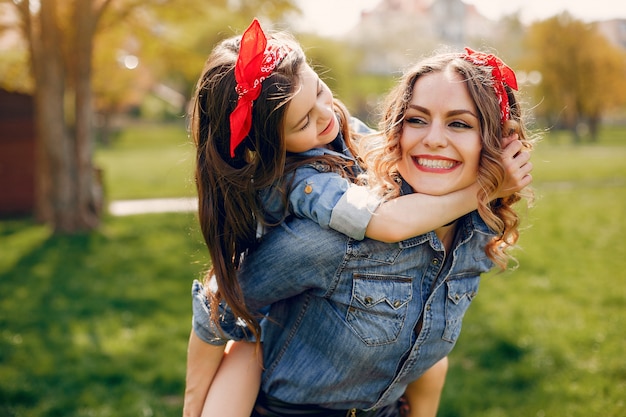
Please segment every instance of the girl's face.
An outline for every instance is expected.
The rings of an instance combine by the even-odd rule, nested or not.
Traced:
[[[448,71],[427,74],[418,78],[414,86],[412,97],[405,114],[400,141],[401,159],[398,164],[398,171],[411,186],[415,192],[433,195],[442,195],[465,188],[476,182],[482,146],[479,120],[477,108],[459,74]]]
[[[300,80],[299,90],[294,95],[287,106],[284,123],[284,135],[287,152],[300,153],[316,147],[327,145],[335,139],[339,131],[339,124],[333,109],[333,97],[329,88],[320,80],[318,76],[309,65],[305,64],[299,72]]]

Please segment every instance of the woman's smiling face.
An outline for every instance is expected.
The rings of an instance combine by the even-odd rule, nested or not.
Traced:
[[[400,143],[402,157],[398,164],[398,171],[415,192],[433,195],[442,195],[468,187],[476,181],[482,147],[480,126],[477,108],[469,93],[466,85],[459,74],[448,70],[422,75],[414,84],[412,98],[405,112]]]

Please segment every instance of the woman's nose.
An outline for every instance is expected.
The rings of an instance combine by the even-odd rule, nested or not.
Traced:
[[[433,122],[427,131],[426,135],[423,140],[423,142],[426,146],[433,147],[444,147],[447,143],[446,131],[442,123],[437,122]]]

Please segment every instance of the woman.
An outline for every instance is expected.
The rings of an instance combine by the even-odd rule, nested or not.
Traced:
[[[519,218],[512,205],[520,199],[519,193],[493,201],[491,196],[500,194],[506,172],[514,172],[521,187],[530,183],[528,152],[503,148],[501,139],[511,126],[520,133],[520,146],[527,145],[520,109],[512,89],[516,87],[513,72],[493,56],[467,51],[462,54],[439,55],[412,68],[390,96],[382,126],[383,140],[376,146],[369,144],[365,154],[371,184],[387,199],[412,193],[446,195],[479,183],[478,210],[425,234],[392,244],[366,239],[359,241],[329,230],[322,230],[309,220],[290,218],[268,233],[260,245],[246,257],[238,271],[239,283],[249,311],[259,311],[271,304],[267,318],[261,322],[265,371],[254,415],[283,416],[303,414],[324,416],[345,415],[398,415],[397,402],[409,384],[448,354],[459,335],[462,317],[478,289],[479,276],[496,264],[505,268],[509,257],[507,249],[517,242]],[[210,304],[200,283],[194,287],[194,334],[209,343],[220,344],[227,339],[246,339],[246,330],[228,309],[221,310],[221,331],[210,323]],[[190,356],[207,352],[193,336],[190,342]]]

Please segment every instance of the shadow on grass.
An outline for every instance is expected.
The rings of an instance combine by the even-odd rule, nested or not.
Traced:
[[[73,236],[50,236],[30,246],[7,271],[0,271],[0,325],[2,332],[0,345],[0,410],[2,416],[78,416],[82,415],[117,416],[168,416],[181,415],[186,346],[190,326],[190,284],[202,268],[190,258],[190,254],[199,255],[201,247],[197,239],[190,237],[193,215],[172,214],[111,220],[102,232]],[[4,228],[2,235],[17,234]]]
[[[509,413],[527,403],[530,398],[542,398],[537,393],[541,388],[546,371],[531,365],[534,354],[531,348],[524,347],[500,334],[488,331],[481,334],[480,340],[463,340],[465,345],[451,354],[450,367],[438,417],[453,417],[515,415]],[[509,412],[499,413],[505,409]]]

